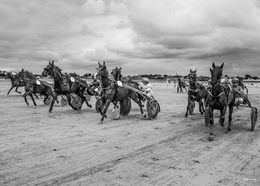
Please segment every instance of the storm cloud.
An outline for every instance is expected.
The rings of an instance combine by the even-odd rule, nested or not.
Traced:
[[[35,72],[41,72],[43,67],[52,59],[57,60],[58,65],[66,71],[79,73],[94,72],[98,61],[106,61],[110,68],[121,65],[125,74],[150,73],[174,74],[179,73],[186,74],[190,68],[197,68],[199,74],[208,75],[210,66],[212,61],[219,63],[225,62],[225,73],[232,75],[236,74],[243,75],[247,73],[254,75],[260,75],[259,61],[260,39],[260,2],[255,0],[138,0],[53,0],[0,0],[0,19],[1,23],[0,32],[0,68],[13,68],[17,70],[23,67]]]

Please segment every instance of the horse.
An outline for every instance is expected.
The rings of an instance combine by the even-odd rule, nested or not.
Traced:
[[[8,79],[12,80],[11,81],[11,87],[8,92],[7,95],[9,95],[9,94],[13,88],[15,88],[15,92],[19,93],[20,94],[22,93],[19,91],[18,90],[19,87],[23,87],[25,86],[25,82],[21,81],[18,77],[17,75],[11,75],[13,74],[9,72],[5,74],[5,78]]]
[[[106,65],[104,61],[102,66],[98,61],[99,68],[98,66],[97,71],[97,77],[100,78],[101,90],[101,97],[103,101],[103,106],[99,107],[99,111],[101,115],[102,116],[100,121],[99,124],[102,124],[105,117],[106,117],[106,113],[109,106],[111,102],[116,106],[117,103],[129,97],[130,98],[134,100],[139,106],[141,110],[142,115],[144,116],[142,108],[142,104],[140,99],[139,101],[137,94],[133,91],[123,87],[119,87],[117,83],[118,77],[114,72],[112,73],[115,79],[113,80],[109,78],[109,74],[106,68]]]
[[[206,125],[208,125],[207,121],[209,124],[209,131],[210,131],[208,139],[210,141],[214,140],[213,134],[213,130],[214,118],[213,113],[214,109],[220,110],[220,116],[219,123],[223,128],[224,126],[225,116],[227,108],[228,106],[229,108],[229,120],[227,129],[227,133],[231,131],[231,125],[233,109],[235,101],[235,97],[234,93],[232,89],[228,84],[224,85],[220,85],[222,84],[220,83],[223,71],[224,64],[223,62],[220,66],[216,66],[214,62],[212,64],[212,68],[210,68],[211,78],[211,85],[212,87],[208,91],[206,102],[207,107],[208,111],[207,111],[209,121],[207,119],[206,112],[205,115]]]
[[[54,102],[58,95],[65,95],[67,98],[69,105],[75,110],[80,110],[85,100],[88,107],[92,107],[92,105],[88,103],[84,94],[86,87],[88,86],[86,82],[82,80],[77,77],[73,78],[63,74],[61,71],[62,71],[58,66],[54,65],[54,61],[50,62],[49,60],[49,64],[43,69],[42,75],[46,77],[48,75],[54,78],[54,93],[55,99],[53,99],[50,106],[49,111],[51,113],[53,108]],[[81,105],[78,107],[73,106],[71,102],[71,93],[75,94],[79,97],[81,98]]]
[[[145,117],[147,117],[146,116],[143,111],[143,106],[142,102],[146,100],[145,99],[142,95],[127,88],[123,87],[119,87],[117,96],[119,96],[119,100],[122,100],[128,97],[134,101],[139,107],[142,115]],[[115,81],[121,81],[126,84],[138,90],[140,90],[139,86],[141,86],[136,82],[131,80],[133,79],[129,78],[124,78],[123,80],[123,77],[121,73],[121,67],[119,68],[116,67],[116,68],[112,70],[110,74],[113,76]]]
[[[205,101],[207,94],[206,88],[201,84],[198,82],[197,81],[197,75],[196,70],[192,71],[190,68],[190,74],[188,75],[189,79],[188,99],[188,102],[185,117],[187,117],[189,111],[191,115],[193,113],[193,109],[194,109],[195,105],[194,101],[200,102],[199,103],[199,110],[202,115],[205,111],[203,101],[205,102]],[[192,108],[190,107],[194,107]]]
[[[55,100],[53,92],[51,85],[49,85],[40,80],[36,80],[35,76],[31,73],[27,71],[23,71],[23,70],[19,73],[19,77],[24,83],[25,81],[25,92],[23,96],[25,101],[28,106],[29,104],[27,98],[28,94],[30,96],[34,104],[34,107],[36,107],[36,103],[34,99],[33,94],[38,98],[36,95],[38,93],[45,96],[44,100],[43,102],[45,103],[48,97],[50,96]],[[58,100],[57,101],[58,103]]]
[[[185,82],[180,79],[182,78],[178,77],[178,84],[177,89],[177,93],[183,93],[183,90],[184,88],[187,93],[187,87],[186,89],[187,86]]]

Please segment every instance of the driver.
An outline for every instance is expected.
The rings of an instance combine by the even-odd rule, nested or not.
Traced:
[[[241,95],[244,95],[244,92],[241,86],[239,86],[239,79],[237,78],[233,78],[232,81],[232,88]],[[243,104],[244,100],[243,97],[240,96],[235,99],[235,103],[236,105]]]
[[[139,87],[141,90],[145,92],[148,96],[153,97],[152,85],[150,83],[148,78],[144,77],[143,79],[142,77],[142,82]]]

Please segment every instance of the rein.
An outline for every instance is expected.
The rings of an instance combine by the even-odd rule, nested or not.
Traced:
[[[213,87],[212,85],[211,91],[207,90],[208,94],[215,99],[220,97],[220,96],[224,94],[224,93],[223,89],[217,96],[213,96],[212,89],[213,91]],[[220,85],[220,83],[216,83],[216,85]]]

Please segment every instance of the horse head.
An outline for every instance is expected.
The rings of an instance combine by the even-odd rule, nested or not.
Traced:
[[[105,77],[109,76],[108,75],[108,71],[107,71],[105,62],[103,62],[102,66],[99,61],[98,63],[98,68],[97,69],[96,78]]]
[[[23,79],[27,80],[34,79],[34,75],[30,72],[27,70],[22,69],[16,76],[17,79]]]
[[[121,70],[123,68],[119,67],[121,68],[116,67],[116,68],[112,70],[110,74],[116,79],[114,80],[121,80],[122,77]]]
[[[188,76],[190,81],[196,81],[197,77],[197,72],[196,74],[197,70],[197,69],[193,71],[194,70],[190,69],[190,74]]]
[[[44,77],[48,76],[48,75],[53,77],[55,72],[57,72],[61,74],[62,69],[61,69],[57,66],[54,64],[54,60],[50,61],[52,62],[49,61],[49,63],[44,69],[42,73],[42,74]]]
[[[214,62],[212,64],[212,68],[210,68],[211,76],[211,81],[213,84],[220,83],[222,76],[224,64],[223,62],[220,66],[216,66]]]

